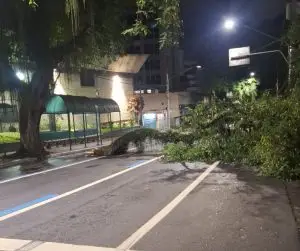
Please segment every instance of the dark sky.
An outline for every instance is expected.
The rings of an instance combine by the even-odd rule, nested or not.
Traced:
[[[259,49],[270,42],[270,40],[256,33],[246,30],[240,26],[235,32],[229,33],[222,30],[222,22],[226,16],[231,16],[236,18],[237,22],[242,23],[271,34],[277,37],[281,35],[283,30],[285,10],[285,0],[198,0],[182,0],[182,11],[184,23],[184,30],[185,34],[183,44],[185,51],[185,58],[195,60],[211,71],[217,72],[221,75],[225,75],[230,71],[234,75],[241,76],[247,72],[256,68],[261,68],[259,64],[256,65],[257,59],[253,60],[250,66],[245,68],[244,73],[239,69],[228,69],[228,49],[243,46],[250,46],[252,50]],[[269,70],[267,69],[261,75],[266,75]],[[275,68],[275,65],[270,65],[270,68]],[[265,59],[274,61],[270,57]]]

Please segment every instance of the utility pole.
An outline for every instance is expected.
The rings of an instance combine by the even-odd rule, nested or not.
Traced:
[[[293,53],[293,49],[291,44],[289,44],[288,49],[288,86],[291,87],[292,83],[292,71]],[[296,10],[297,6],[297,0],[291,0],[291,5],[290,9],[291,13],[291,25],[296,20],[297,12]]]
[[[180,73],[179,75],[177,74],[174,75],[170,77],[168,71],[166,74],[166,85],[167,103],[167,125],[168,129],[171,129],[171,116],[170,93],[170,80],[171,80],[175,77],[180,76],[180,75],[185,73],[189,71],[194,68],[201,70],[202,68],[202,66],[198,65],[197,66],[193,66]]]
[[[171,128],[171,119],[170,104],[170,82],[169,75],[167,72],[166,77],[166,85],[167,101],[167,127],[169,131]]]

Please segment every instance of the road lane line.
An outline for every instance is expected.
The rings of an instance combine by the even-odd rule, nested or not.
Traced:
[[[131,164],[127,167],[130,168],[134,167],[139,164],[141,164],[147,160],[139,160],[141,161],[137,161],[132,164]]]
[[[33,205],[12,213],[11,214],[0,217],[0,222],[24,213],[31,210],[42,206],[58,200],[66,197],[76,193],[94,186],[109,180],[126,173],[134,170],[140,167],[151,163],[161,158],[162,157],[157,157],[137,165],[131,168],[128,168],[124,170],[111,175],[101,179],[85,185],[70,191],[49,199]]]
[[[153,228],[162,220],[173,210],[196,188],[214,169],[218,166],[219,162],[216,162],[213,164],[208,168],[193,182],[187,187],[176,197],[167,205],[142,226],[134,233],[121,244],[117,247],[117,249],[124,250],[128,250],[132,247],[141,239]]]
[[[29,174],[20,176],[13,178],[1,181],[0,180],[0,185],[3,184],[18,180],[38,175],[43,174],[54,171],[66,168],[72,166],[81,164],[89,162],[95,160],[106,158],[108,156],[101,156],[99,157],[93,158],[78,162],[71,163],[66,165],[50,169],[42,171]],[[59,158],[64,157],[71,156],[73,155],[68,155],[64,156],[59,156]],[[135,148],[131,148],[127,150],[129,151],[137,149]],[[53,157],[49,158],[51,160],[52,158]],[[122,156],[124,155],[119,155]]]
[[[102,157],[93,158],[78,162],[71,163],[69,164],[54,168],[42,171],[29,174],[20,176],[13,178],[1,181],[0,180],[0,184],[3,184],[18,180],[34,176],[51,172],[62,169],[76,165],[82,164],[96,160],[104,158],[106,156],[100,156]]]
[[[5,209],[0,211],[0,217],[3,216],[8,215],[15,212],[25,208],[41,202],[53,198],[57,196],[57,194],[49,194],[47,195],[42,197],[25,203],[21,204],[11,208]]]
[[[125,251],[123,250],[118,250],[114,248],[104,247],[91,246],[83,245],[78,245],[62,243],[38,241],[26,240],[10,239],[4,238],[0,238],[0,250],[7,251]],[[128,251],[134,251],[132,250],[125,250]]]

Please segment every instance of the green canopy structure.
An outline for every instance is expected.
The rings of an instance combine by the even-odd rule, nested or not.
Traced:
[[[90,100],[91,104],[95,106],[97,111],[102,114],[107,113],[120,112],[119,106],[118,105],[115,101],[111,99],[95,98],[91,98]]]
[[[119,106],[114,100],[110,99],[94,98],[90,98],[81,96],[59,95],[51,96],[46,104],[46,109],[44,113],[49,114],[64,114],[71,113],[75,114],[90,113],[105,113],[120,112]]]
[[[54,95],[49,97],[48,101],[46,103],[45,110],[44,114],[49,114],[55,116],[55,114],[59,115],[63,114],[67,114],[68,118],[68,135],[70,143],[70,151],[72,147],[72,134],[77,135],[81,135],[82,132],[86,146],[87,126],[87,114],[96,114],[96,123],[97,129],[92,129],[97,136],[97,140],[99,145],[99,138],[101,141],[101,125],[100,114],[108,114],[108,119],[111,124],[111,113],[118,112],[120,119],[120,129],[121,127],[121,116],[120,109],[118,105],[115,101],[111,99],[95,98],[90,98],[82,96],[60,95]],[[83,119],[83,132],[76,130],[75,126],[74,115],[81,114]],[[71,128],[70,117],[71,113],[73,118],[73,133],[71,132]],[[56,133],[56,129],[53,133],[52,131],[51,134]]]

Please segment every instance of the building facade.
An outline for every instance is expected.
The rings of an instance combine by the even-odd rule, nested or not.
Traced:
[[[129,53],[140,54],[147,54],[150,56],[139,72],[135,75],[134,80],[134,89],[143,93],[164,92],[166,91],[166,74],[169,74],[170,84],[170,91],[177,91],[182,89],[180,80],[181,74],[183,71],[183,51],[179,48],[164,49],[160,50],[159,37],[159,32],[157,28],[153,28],[151,34],[146,37],[137,37],[133,40],[131,45],[128,50]]]
[[[162,129],[167,129],[168,122],[167,119],[167,112],[168,106],[167,108],[168,101],[166,93],[152,93],[150,94],[141,94],[144,100],[144,104],[145,104],[143,112],[143,118],[144,126],[153,128]],[[171,126],[179,125],[179,119],[182,114],[181,107],[192,104],[193,102],[191,94],[187,92],[174,92],[170,94],[170,110]]]
[[[65,95],[93,97],[106,98],[112,99],[118,103],[121,113],[121,120],[132,120],[131,115],[127,108],[128,106],[128,100],[133,94],[133,77],[129,75],[124,74],[104,73],[100,73],[95,71],[89,70],[85,70],[80,73],[66,74],[68,73],[54,73],[54,79],[57,79],[55,85],[54,94],[59,95]],[[117,122],[119,119],[119,114],[112,113],[112,121]],[[105,122],[108,120],[107,116],[104,116],[100,119]]]

